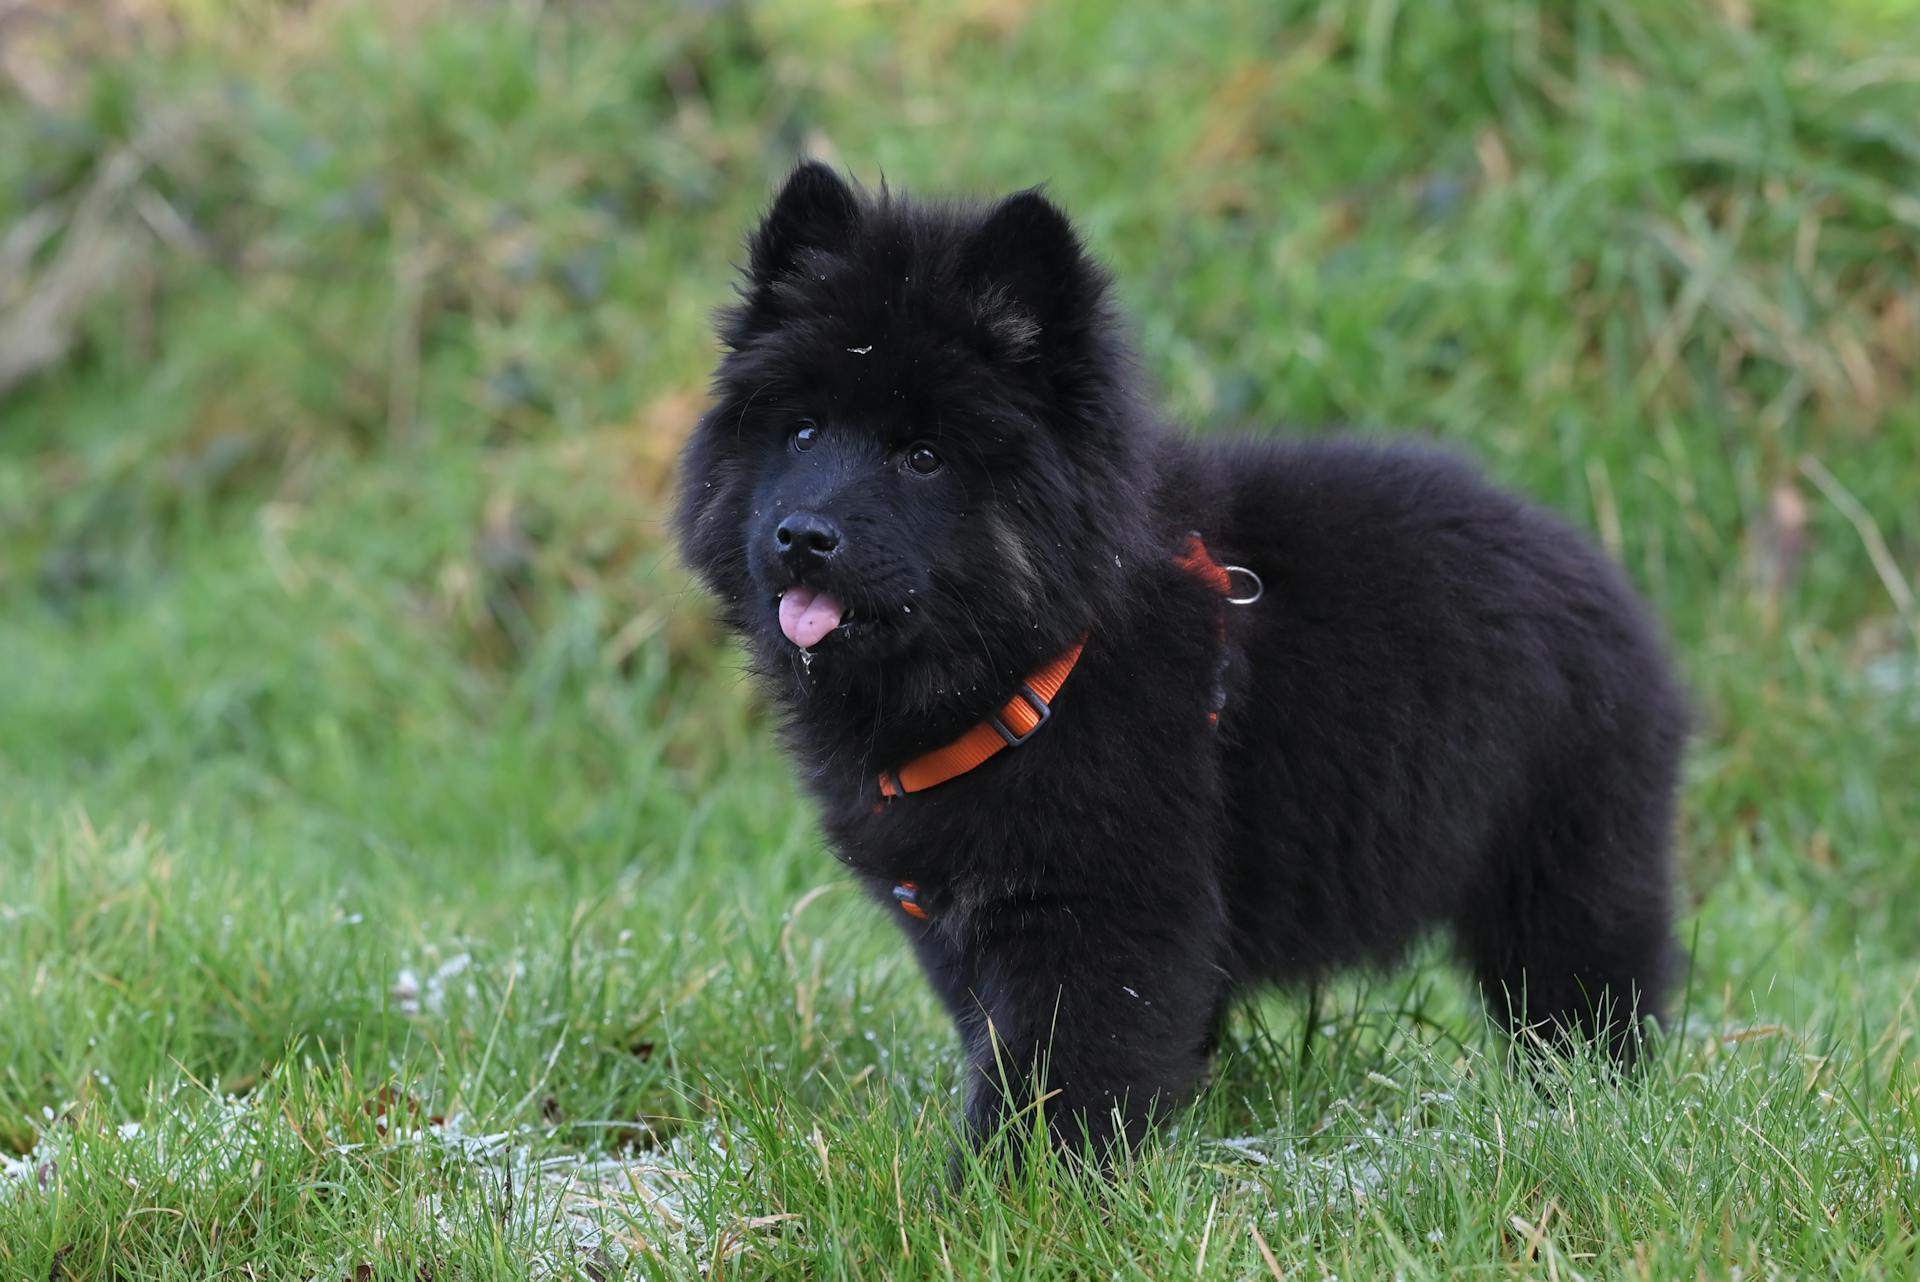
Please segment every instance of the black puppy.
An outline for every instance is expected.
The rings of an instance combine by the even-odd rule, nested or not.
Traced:
[[[1673,977],[1670,838],[1687,715],[1653,623],[1622,575],[1568,526],[1430,448],[1349,442],[1195,441],[1169,433],[1142,400],[1105,280],[1059,209],[1031,190],[979,208],[859,194],[821,164],[795,171],[751,240],[739,303],[722,313],[715,401],[683,455],[677,528],[687,558],[744,639],[785,718],[787,744],[838,855],[897,919],[969,1046],[969,1131],[984,1135],[1042,1086],[1056,1137],[1103,1147],[1200,1083],[1231,996],[1252,983],[1305,981],[1345,965],[1390,963],[1429,930],[1447,929],[1495,1014],[1516,1032],[1600,1038],[1624,1062]]]

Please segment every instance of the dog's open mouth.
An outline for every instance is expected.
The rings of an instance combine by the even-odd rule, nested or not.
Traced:
[[[786,590],[779,599],[779,621],[783,633],[790,642],[803,649],[811,649],[842,623],[846,613],[838,600],[828,593],[801,585],[794,585]]]

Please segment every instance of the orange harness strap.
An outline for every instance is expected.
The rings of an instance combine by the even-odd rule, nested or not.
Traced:
[[[1087,639],[1084,635],[1069,650],[1035,673],[999,711],[949,744],[917,758],[894,772],[882,772],[877,779],[883,799],[874,809],[879,812],[891,798],[937,786],[970,771],[1007,748],[1023,745],[1051,716],[1051,705],[1081,656]],[[1258,598],[1234,598],[1230,570],[1211,555],[1197,532],[1192,534],[1175,563],[1217,592],[1229,604]],[[921,922],[931,921],[930,912],[919,902],[919,886],[911,880],[896,883],[891,893],[903,912]],[[1225,693],[1220,687],[1220,671],[1216,671],[1214,706],[1207,715],[1216,724]],[[1225,635],[1224,607],[1218,630]]]
[[[1080,659],[1087,639],[1084,635],[1068,651],[1034,673],[999,711],[949,744],[917,758],[893,772],[881,772],[877,781],[884,800],[929,789],[971,771],[1005,749],[1022,745],[1050,718],[1052,702]],[[1225,598],[1231,598],[1232,586],[1229,569],[1213,557],[1197,533],[1192,533],[1175,562]],[[1209,717],[1217,719],[1217,706]]]
[[[1186,547],[1176,559],[1176,564],[1195,576],[1222,596],[1227,597],[1232,595],[1232,581],[1228,568],[1212,556],[1197,532],[1190,534]]]
[[[1080,658],[1086,641],[1084,636],[1065,653],[1035,673],[995,715],[978,724],[950,744],[923,755],[892,773],[882,772],[878,779],[882,796],[889,798],[930,788],[967,773],[1006,748],[1022,745],[1051,715],[1051,704]]]

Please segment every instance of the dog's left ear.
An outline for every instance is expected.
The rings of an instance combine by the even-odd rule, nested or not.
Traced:
[[[1104,289],[1104,275],[1087,257],[1066,214],[1035,188],[1009,195],[992,208],[971,235],[962,256],[961,273],[981,294],[982,320],[1014,349],[1051,346],[1077,332],[1093,315]]]

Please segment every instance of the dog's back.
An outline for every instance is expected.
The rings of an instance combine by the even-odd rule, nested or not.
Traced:
[[[1234,698],[1221,722],[1231,818],[1236,968],[1249,977],[1298,978],[1341,963],[1390,960],[1426,926],[1449,924],[1498,1015],[1533,1023],[1591,1031],[1604,1022],[1624,1036],[1624,1021],[1599,1015],[1604,1006],[1654,1013],[1672,975],[1669,856],[1676,776],[1688,718],[1647,612],[1614,565],[1558,518],[1491,486],[1458,458],[1426,447],[1346,441],[1201,447],[1218,511],[1218,549],[1261,575],[1263,599],[1233,616]]]

